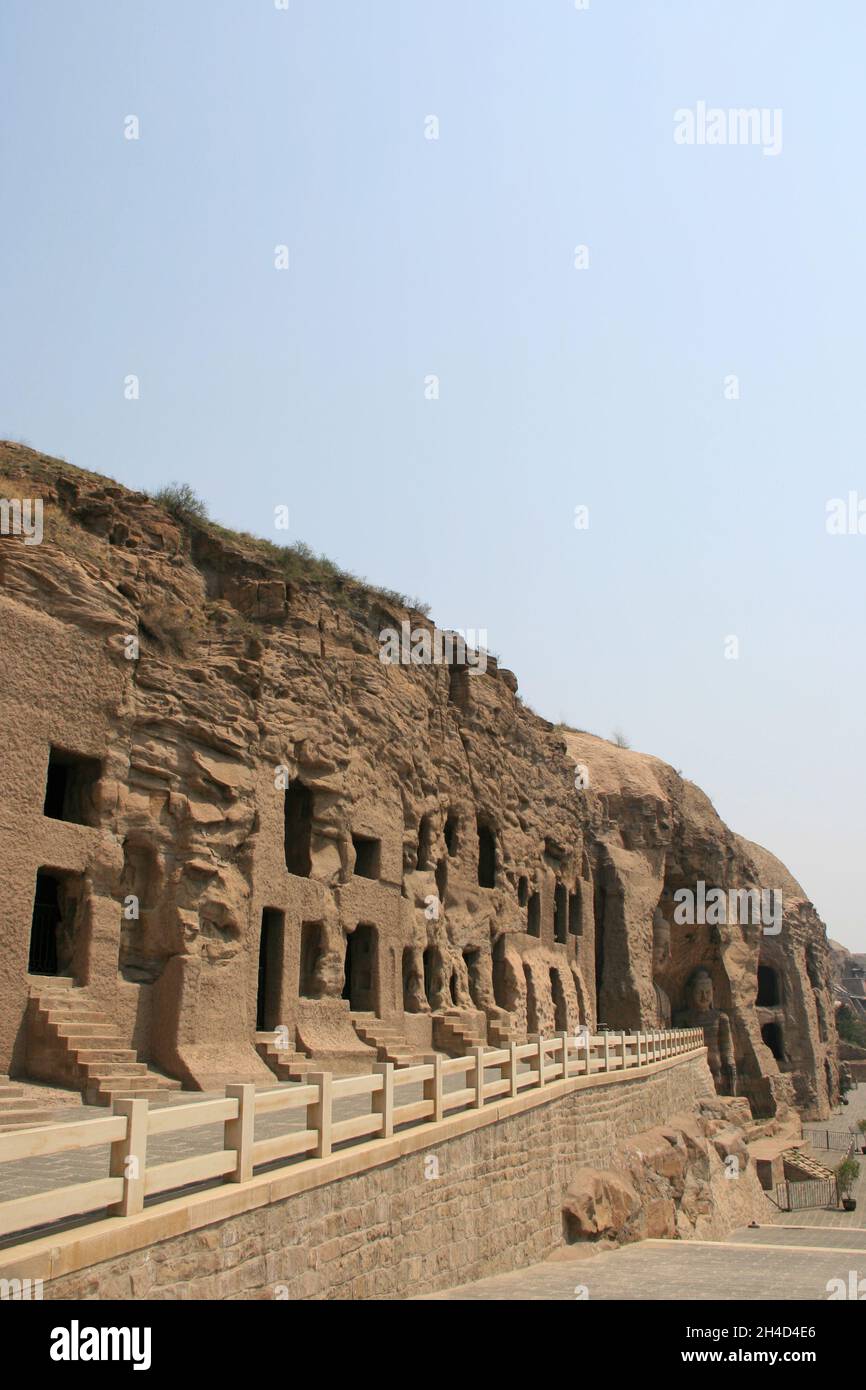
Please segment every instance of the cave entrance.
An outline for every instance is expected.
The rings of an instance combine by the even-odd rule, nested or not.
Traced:
[[[568,932],[576,937],[582,935],[582,920],[580,890],[580,884],[578,880],[573,891],[568,896]]]
[[[380,875],[380,852],[381,844],[378,839],[352,834],[352,842],[355,855],[354,875],[360,877],[376,880]]]
[[[539,1025],[536,993],[529,966],[524,964],[524,975],[526,991],[526,1026],[528,1035],[539,1034]]]
[[[286,788],[284,806],[284,847],[286,867],[289,873],[303,877],[309,877],[311,872],[311,839],[313,812],[313,798],[310,790],[300,779],[296,779]]]
[[[537,891],[532,893],[529,899],[527,913],[527,933],[536,937],[540,937],[541,933],[541,904],[540,895]]]
[[[58,975],[58,929],[62,919],[61,896],[62,880],[44,869],[37,872],[35,896],[32,917],[28,966],[28,973],[40,975]]]
[[[782,1063],[786,1062],[787,1058],[784,1050],[782,1030],[779,1024],[775,1022],[768,1022],[761,1027],[761,1035],[763,1042],[768,1046],[777,1062]]]
[[[758,964],[758,990],[756,1004],[760,1007],[777,1007],[781,1005],[781,991],[778,971],[766,964]]]
[[[93,801],[93,791],[101,773],[101,764],[97,760],[51,746],[49,755],[43,813],[46,817],[84,825],[96,825],[96,819]]]
[[[551,968],[549,973],[550,977],[550,985],[555,1017],[555,1027],[558,1032],[568,1032],[568,1022],[566,998],[559,971]]]
[[[423,975],[425,996],[429,1003],[432,999],[434,991],[437,964],[436,957],[437,953],[434,947],[428,946],[423,953]]]
[[[275,908],[263,908],[259,944],[256,1013],[256,1031],[271,1031],[279,1025],[280,993],[282,970],[284,931],[284,914]]]
[[[566,944],[568,933],[568,895],[566,887],[563,883],[557,882],[555,887],[554,900],[554,940],[560,944]]]
[[[495,836],[489,825],[479,820],[477,824],[478,840],[478,885],[487,888],[495,888],[495,873],[496,855]]]
[[[348,1000],[352,1012],[375,1012],[374,970],[376,957],[376,928],[370,924],[360,923],[347,936],[345,962],[345,981],[341,997]]]

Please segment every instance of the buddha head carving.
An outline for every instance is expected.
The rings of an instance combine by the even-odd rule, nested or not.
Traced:
[[[688,982],[686,991],[688,1004],[691,1009],[698,1013],[707,1013],[713,1009],[714,999],[714,988],[710,974],[704,967],[700,967],[691,976]]]

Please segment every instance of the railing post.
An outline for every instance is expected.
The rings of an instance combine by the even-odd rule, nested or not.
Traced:
[[[622,1070],[626,1070],[628,1065],[627,1060],[627,1044],[626,1040],[627,1036],[626,1031],[622,1029],[621,1034],[622,1066]]]
[[[379,1091],[373,1093],[371,1108],[374,1114],[382,1114],[382,1125],[381,1138],[393,1137],[394,1088],[394,1064],[390,1062],[378,1062],[373,1064],[373,1073],[382,1077],[382,1085]]]
[[[474,1091],[475,1090],[474,1108],[481,1109],[484,1104],[484,1078],[485,1066],[484,1059],[487,1050],[485,1046],[477,1045],[472,1047],[472,1053],[475,1059]]]
[[[251,1083],[235,1083],[225,1086],[226,1099],[236,1099],[238,1103],[238,1113],[236,1119],[225,1121],[223,1148],[236,1151],[236,1166],[234,1171],[226,1176],[226,1180],[232,1182],[248,1182],[253,1176],[253,1151],[255,1120],[255,1085]]]
[[[545,1084],[545,1065],[544,1038],[543,1034],[539,1034],[538,1041],[538,1080],[537,1085],[542,1088]]]
[[[318,1091],[318,1098],[308,1106],[308,1127],[316,1131],[317,1138],[313,1156],[320,1158],[330,1156],[332,1149],[332,1089],[333,1079],[331,1071],[309,1072],[304,1080],[309,1084],[316,1087]]]
[[[605,1032],[603,1035],[604,1053],[604,1060],[603,1069],[606,1074],[610,1069],[609,1038],[609,1033]]]
[[[442,1120],[444,1115],[443,1102],[443,1086],[442,1057],[439,1053],[433,1055],[432,1068],[432,1076],[423,1082],[423,1098],[427,1101],[433,1101],[433,1112],[430,1118],[434,1123]]]
[[[113,1104],[113,1114],[126,1117],[126,1133],[124,1138],[113,1143],[110,1148],[110,1176],[122,1178],[123,1182],[123,1192],[120,1201],[108,1208],[113,1215],[128,1216],[142,1211],[144,1204],[148,1129],[148,1100],[139,1098],[116,1099]]]
[[[506,1065],[508,1073],[509,1085],[509,1097],[515,1097],[519,1094],[518,1085],[518,1068],[519,1064],[517,1054],[517,1045],[514,1041],[510,1041],[508,1046],[509,1056],[509,1060]]]
[[[559,1032],[558,1036],[562,1049],[562,1080],[568,1079],[568,1068],[569,1062],[568,1055],[569,1051],[570,1035],[566,1032]]]

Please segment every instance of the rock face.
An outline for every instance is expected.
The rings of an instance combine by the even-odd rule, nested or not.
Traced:
[[[813,906],[777,859],[731,833],[699,790],[656,759],[554,727],[522,705],[515,677],[489,658],[484,672],[451,653],[425,664],[383,664],[379,634],[405,623],[432,635],[432,623],[378,593],[339,577],[287,566],[277,548],[168,511],[142,495],[17,445],[0,445],[0,496],[44,502],[44,540],[0,536],[0,699],[6,742],[0,825],[4,870],[0,1070],[28,1071],[28,1039],[28,991],[45,974],[71,977],[144,1060],[193,1088],[271,1075],[255,1045],[258,1031],[319,1062],[356,1066],[561,1029],[658,1027],[665,1003],[676,1018],[701,999],[708,1037],[731,1037],[716,1083],[747,1097],[760,1114],[792,1101],[810,1116],[824,1116],[838,1084],[826,934]],[[779,923],[677,919],[678,891],[701,889],[781,892]]]
[[[616,1166],[606,1169],[581,1168],[570,1185],[563,1201],[563,1230],[568,1243],[624,1244],[643,1239],[717,1239],[752,1219],[766,1219],[767,1203],[749,1155],[741,1115],[727,1111],[723,1100],[698,1102],[695,1113],[673,1115],[667,1125],[638,1134],[621,1145],[616,1157]]]

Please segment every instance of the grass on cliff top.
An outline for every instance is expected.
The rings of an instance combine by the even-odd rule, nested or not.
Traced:
[[[342,568],[324,554],[317,555],[304,541],[282,546],[263,538],[225,528],[210,518],[205,503],[187,483],[171,483],[152,494],[152,500],[163,507],[182,524],[197,523],[213,533],[252,553],[254,557],[278,570],[287,580],[317,584],[328,592],[336,603],[347,607],[351,599],[361,600],[373,598],[385,603],[429,615],[429,605],[399,592],[378,586]]]

